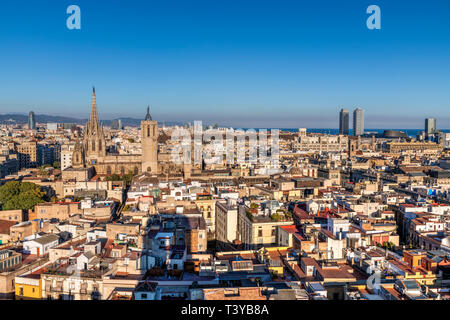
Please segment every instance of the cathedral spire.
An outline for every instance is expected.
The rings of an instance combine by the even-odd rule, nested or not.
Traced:
[[[145,119],[147,121],[152,121],[152,118],[150,114],[150,108],[148,105],[147,109],[147,113]]]
[[[92,93],[92,102],[90,118],[87,123],[84,130],[83,135],[83,147],[87,157],[94,156],[106,156],[106,143],[102,124],[99,120],[96,102],[96,97],[95,88],[94,86]]]
[[[90,119],[91,123],[92,123],[96,124],[98,121],[98,115],[96,102],[96,98],[95,87],[93,87],[92,99],[91,114]]]

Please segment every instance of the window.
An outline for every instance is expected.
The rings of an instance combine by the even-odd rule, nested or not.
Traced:
[[[261,237],[263,236],[262,229],[259,229],[258,232],[258,236]]]
[[[141,295],[141,299],[147,299],[147,294],[146,293],[142,293]]]

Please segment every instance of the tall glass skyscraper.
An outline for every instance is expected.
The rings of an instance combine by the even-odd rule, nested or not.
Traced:
[[[434,118],[428,118],[426,119],[425,120],[425,132],[426,136],[432,135],[432,134],[436,133],[436,119]]]
[[[356,136],[363,135],[364,133],[364,110],[360,109],[361,108],[356,108],[353,113],[353,135]]]
[[[346,109],[341,109],[340,113],[339,122],[339,134],[346,135],[350,134],[349,133],[349,111]]]
[[[28,121],[28,128],[35,131],[36,127],[35,115],[33,111],[32,110],[29,114]]]

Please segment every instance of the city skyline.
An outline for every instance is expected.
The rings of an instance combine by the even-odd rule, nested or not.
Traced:
[[[365,24],[367,17],[365,10],[370,3],[351,1],[340,7],[287,1],[281,6],[266,1],[222,4],[197,1],[188,6],[176,1],[170,6],[159,3],[135,3],[126,7],[114,2],[107,4],[78,1],[82,14],[82,30],[68,30],[65,26],[67,4],[57,4],[47,1],[19,6],[14,1],[5,1],[0,12],[0,36],[4,45],[0,58],[6,62],[0,76],[0,109],[2,114],[33,111],[37,114],[52,114],[83,119],[88,117],[89,98],[85,93],[92,84],[99,87],[99,115],[101,119],[126,117],[139,118],[149,104],[156,120],[189,122],[200,120],[234,127],[323,128],[338,128],[336,113],[340,108],[353,109],[360,105],[366,112],[366,128],[422,128],[425,118],[436,117],[440,129],[450,128],[450,116],[447,112],[450,99],[448,89],[450,64],[447,58],[450,48],[448,41],[444,41],[449,22],[436,0],[426,4],[415,0],[404,4],[378,1],[383,17],[382,30],[368,30]]]
[[[126,319],[158,311],[166,318],[284,318],[296,307],[296,315],[308,317],[302,306],[311,305],[314,314],[324,315],[314,301],[344,304],[405,302],[401,312],[425,301],[448,302],[450,298],[450,46],[450,2],[441,0],[375,0],[317,1],[295,0],[162,1],[114,0],[41,1],[0,0],[0,228],[0,297],[10,309],[29,300],[46,304],[91,301],[128,301],[130,306],[105,309],[124,312]],[[344,308],[340,315],[362,317],[357,309]],[[146,311],[135,313],[138,301],[145,301]],[[92,307],[105,318],[101,303]],[[49,312],[34,308],[33,317]],[[394,316],[388,308],[381,316]],[[78,308],[84,317],[88,309]]]
[[[428,119],[435,119],[435,129],[446,132],[450,131],[450,129],[443,128],[436,122],[436,118],[426,118],[421,121],[425,120],[425,126],[420,127],[420,126],[408,128],[392,127],[365,127],[363,132],[369,133],[373,130],[403,130],[422,131],[427,132],[427,125],[426,123]],[[32,109],[28,114],[21,112],[13,112],[2,114],[0,116],[5,116],[9,115],[11,116],[18,115],[27,117],[26,123],[29,124],[31,112],[33,115],[33,120],[36,116],[45,117],[53,116],[70,119],[76,121],[77,124],[82,124],[88,120],[89,116],[82,118],[73,117],[61,115],[53,115],[36,113]],[[340,123],[341,119],[340,113],[344,110],[348,112],[346,108],[340,110],[337,123],[335,126],[325,127],[311,127],[305,126],[300,128],[323,130],[332,130],[337,132],[332,134],[338,134],[353,135],[353,118],[351,126],[349,121],[348,126],[347,133],[341,133]],[[137,117],[101,117],[99,114],[99,120],[102,122],[110,122],[108,126],[121,124],[121,120],[126,120],[141,121],[144,117],[138,115]],[[168,126],[189,124],[193,125],[195,121],[176,121],[156,120],[160,123],[163,124],[167,123]],[[37,124],[46,125],[54,123],[59,124],[69,124],[72,122],[62,121],[35,121],[35,125]],[[296,130],[301,127],[269,127],[252,127],[255,129],[274,129],[276,128],[290,130]],[[224,128],[228,127],[237,129],[240,126],[228,126],[216,122],[210,121],[203,124],[208,125],[217,125]],[[348,115],[348,121],[350,120],[349,113]],[[17,122],[17,124],[24,124],[20,122]]]

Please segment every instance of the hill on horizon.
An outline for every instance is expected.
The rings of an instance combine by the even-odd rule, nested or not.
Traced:
[[[71,117],[57,116],[41,114],[35,114],[35,118],[37,123],[64,123],[85,124],[89,119],[83,119]],[[24,124],[28,123],[28,115],[24,114],[14,113],[7,114],[0,114],[0,124]],[[110,126],[113,121],[121,120],[123,126],[139,126],[143,119],[139,119],[127,117],[122,117],[120,118],[105,120],[100,119],[102,123],[107,126]],[[165,122],[166,125],[183,125],[186,123],[174,121],[169,122]]]

